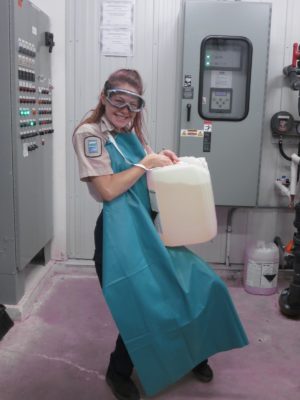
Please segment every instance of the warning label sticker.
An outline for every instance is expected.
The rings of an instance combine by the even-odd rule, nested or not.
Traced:
[[[180,135],[183,137],[196,137],[203,138],[204,134],[204,132],[203,130],[189,129],[181,129],[181,131]]]
[[[278,274],[278,264],[274,263],[257,263],[249,260],[247,267],[247,271],[246,284],[253,287],[260,288],[273,288],[277,286]]]

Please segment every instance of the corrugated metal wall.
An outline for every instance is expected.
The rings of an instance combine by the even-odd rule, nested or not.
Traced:
[[[180,0],[137,0],[135,10],[135,44],[133,57],[108,57],[100,54],[99,31],[101,1],[93,0],[67,1],[68,29],[67,34],[68,38],[67,57],[69,73],[67,75],[68,99],[68,136],[66,140],[70,140],[72,130],[87,111],[95,105],[100,91],[109,74],[116,69],[125,67],[138,69],[143,77],[145,89],[145,96],[147,104],[146,119],[148,130],[148,137],[153,148],[158,149],[165,147],[177,149],[177,139],[176,132],[178,123],[177,114],[174,110],[178,109],[178,69],[180,65],[180,49],[177,44],[180,40],[180,18],[182,5]],[[71,154],[69,162],[69,195],[70,206],[68,210],[69,216],[69,258],[91,258],[93,248],[92,231],[100,205],[96,204],[87,191],[85,185],[79,182],[76,162]]]
[[[73,129],[87,111],[96,104],[100,89],[109,74],[116,69],[123,67],[137,68],[141,73],[145,84],[145,96],[147,103],[147,117],[148,135],[152,147],[156,150],[167,147],[177,150],[178,128],[178,115],[181,87],[182,21],[183,0],[136,0],[135,27],[135,45],[133,57],[107,57],[100,54],[99,36],[100,10],[102,0],[68,0],[66,14],[68,19],[67,25],[67,138],[69,151],[68,158],[68,252],[69,258],[91,259],[93,252],[93,228],[101,206],[90,197],[85,185],[79,181],[76,161],[72,150],[71,139]],[[265,208],[257,209],[236,209],[232,214],[232,219],[228,218],[228,212],[234,211],[224,207],[218,207],[218,236],[212,242],[199,246],[194,246],[193,250],[211,262],[224,263],[229,256],[232,264],[239,264],[243,262],[244,251],[248,242],[254,239],[272,240],[276,234],[285,240],[289,240],[293,232],[293,212],[287,209],[270,208],[270,206],[285,206],[286,202],[274,202],[273,183],[276,177],[286,170],[287,166],[281,158],[270,134],[269,123],[271,116],[281,109],[286,109],[296,115],[296,101],[284,81],[282,67],[291,63],[292,43],[300,40],[300,30],[298,21],[300,13],[300,2],[296,0],[273,0],[271,37],[269,73],[267,95],[265,131],[263,137],[262,160],[259,203]],[[291,143],[287,151],[295,151],[295,143]]]

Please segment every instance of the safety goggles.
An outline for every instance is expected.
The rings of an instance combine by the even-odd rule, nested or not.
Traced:
[[[106,100],[114,107],[121,109],[125,107],[129,107],[127,108],[132,112],[140,112],[143,108],[145,106],[145,102],[143,98],[139,95],[133,92],[124,89],[119,89],[117,88],[113,89],[107,90]]]

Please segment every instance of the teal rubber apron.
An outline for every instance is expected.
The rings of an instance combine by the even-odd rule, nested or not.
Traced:
[[[166,248],[162,242],[152,222],[150,204],[145,175],[125,193],[109,202],[104,202],[103,209],[103,293],[145,391],[147,395],[153,395],[175,382],[190,371],[199,363],[215,353],[245,346],[248,341],[225,284],[203,260],[184,247]],[[120,133],[115,139],[118,147],[127,160],[127,162],[112,142],[107,142],[106,147],[111,159],[113,171],[117,173],[131,167],[130,163],[138,163],[145,155],[144,149],[134,133]]]

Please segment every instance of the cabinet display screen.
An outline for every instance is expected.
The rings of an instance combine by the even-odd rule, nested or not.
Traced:
[[[202,40],[200,50],[199,86],[198,103],[198,114],[205,120],[215,120],[240,121],[246,118],[249,111],[250,81],[251,77],[252,53],[252,43],[245,37],[223,36],[207,36]]]
[[[206,49],[205,60],[205,67],[213,69],[220,69],[241,70],[241,62],[242,56],[241,47],[237,45],[226,48],[226,46],[221,46],[224,48],[219,48],[215,47]]]

